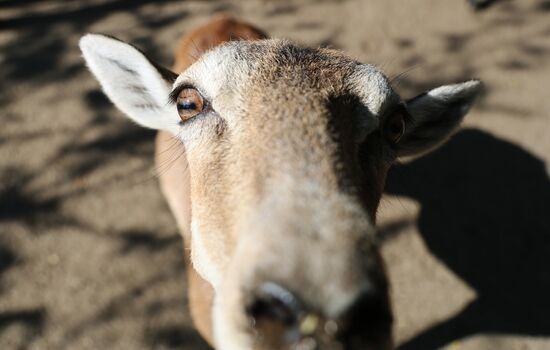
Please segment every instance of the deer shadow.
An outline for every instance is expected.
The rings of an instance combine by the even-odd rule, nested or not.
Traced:
[[[420,202],[421,209],[417,224],[420,233],[430,251],[453,272],[476,291],[478,297],[453,317],[426,330],[400,346],[398,350],[437,349],[455,340],[480,333],[550,336],[550,271],[548,263],[550,255],[550,182],[543,162],[522,148],[476,129],[466,129],[453,137],[445,146],[422,158],[394,168],[388,178],[387,193],[410,197]]]

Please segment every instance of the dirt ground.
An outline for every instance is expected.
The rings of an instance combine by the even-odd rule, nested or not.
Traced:
[[[423,349],[550,349],[550,112],[550,1],[533,0],[499,1],[484,11],[474,13],[463,0],[236,1],[74,1],[0,0],[0,263],[0,349],[207,349],[190,324],[186,301],[182,243],[156,182],[152,161],[154,133],[134,126],[110,105],[85,67],[76,43],[85,32],[104,32],[134,43],[167,66],[171,65],[171,52],[179,36],[221,10],[251,21],[275,37],[285,37],[307,45],[335,47],[358,59],[380,65],[404,96],[411,96],[435,85],[478,77],[485,82],[485,92],[459,133],[442,149],[424,158],[404,163],[391,173],[380,213],[380,232],[391,281],[396,320],[395,335],[400,350]]]

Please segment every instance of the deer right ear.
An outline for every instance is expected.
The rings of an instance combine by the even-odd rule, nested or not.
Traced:
[[[479,93],[481,89],[481,83],[477,80],[472,80],[461,83],[441,86],[416,97],[406,102],[407,108],[413,119],[405,126],[405,132],[398,144],[398,156],[406,156],[422,154],[434,149],[446,141],[458,127],[464,117],[470,109],[476,97]]]
[[[88,34],[80,39],[79,45],[89,68],[100,83],[105,93],[118,108],[133,120],[139,124],[149,128],[168,131],[174,134],[178,132],[179,128],[178,124],[180,120],[176,108],[168,103],[168,98],[172,84],[176,78],[176,74],[151,62],[143,53],[129,44],[107,36],[95,34]]]

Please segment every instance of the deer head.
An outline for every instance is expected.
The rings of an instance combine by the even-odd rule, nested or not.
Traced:
[[[262,349],[390,349],[392,320],[386,275],[375,239],[375,216],[389,167],[398,157],[426,152],[445,141],[467,113],[481,85],[476,80],[441,86],[407,101],[402,100],[392,88],[388,79],[375,66],[360,63],[334,50],[304,48],[286,41],[272,40],[230,42],[210,50],[179,76],[153,63],[131,45],[106,36],[88,34],[79,43],[89,67],[115,105],[133,120],[146,127],[170,132],[184,144],[190,173],[192,214],[191,225],[191,258],[193,266],[215,291],[213,311],[216,347],[223,350]]]

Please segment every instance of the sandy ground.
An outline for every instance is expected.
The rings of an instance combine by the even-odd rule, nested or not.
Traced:
[[[548,176],[550,148],[550,1],[498,1],[486,11],[474,13],[463,0],[371,1],[245,1],[221,2],[195,1],[74,1],[0,0],[0,278],[0,349],[207,349],[191,326],[186,304],[182,243],[154,177],[152,158],[154,133],[134,126],[109,104],[84,66],[77,47],[78,37],[87,32],[104,32],[135,43],[165,65],[171,65],[171,52],[178,37],[216,12],[230,12],[261,26],[274,37],[286,37],[311,46],[330,46],[382,67],[406,97],[438,84],[478,77],[485,81],[486,91],[461,130],[448,145],[428,157],[406,163],[391,172],[380,215],[384,254],[389,267],[396,316],[395,335],[401,349],[550,349],[550,184]]]

